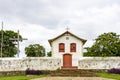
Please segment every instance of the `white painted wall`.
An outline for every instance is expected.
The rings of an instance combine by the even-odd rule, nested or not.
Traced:
[[[57,39],[52,42],[52,57],[59,58],[61,59],[61,63],[63,63],[63,54],[70,53],[68,54],[72,54],[72,66],[78,66],[78,61],[79,57],[82,57],[83,55],[82,51],[83,49],[83,45],[82,41],[81,41],[78,39],[70,35],[69,36],[69,40],[66,40],[66,34]],[[70,43],[76,43],[76,52],[70,52]],[[59,43],[64,43],[65,45],[65,52],[59,52]],[[63,64],[60,65],[63,66]]]
[[[57,58],[47,57],[28,57],[26,58],[0,58],[0,71],[18,71],[25,70],[29,68],[29,69],[38,70],[55,70],[61,67],[61,59]],[[116,68],[120,68],[120,57],[85,57],[81,58],[78,62],[78,69],[107,69]]]
[[[120,57],[84,57],[80,60],[79,61],[79,65],[78,69],[107,69],[116,68],[120,68]]]
[[[56,60],[56,58],[48,57],[28,57],[26,58],[0,58],[0,71],[20,71],[18,70],[22,71],[21,70],[23,71],[29,68],[31,70],[55,70],[59,68],[60,68],[61,64],[61,60],[57,58]]]

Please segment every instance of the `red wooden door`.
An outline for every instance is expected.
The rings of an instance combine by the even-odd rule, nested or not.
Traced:
[[[72,55],[70,54],[64,54],[63,57],[63,67],[66,68],[71,68],[72,66]]]

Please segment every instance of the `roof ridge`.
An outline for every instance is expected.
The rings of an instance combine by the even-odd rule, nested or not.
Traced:
[[[65,32],[52,39],[49,39],[48,41],[50,44],[51,46],[51,42],[52,42],[62,36],[67,33],[68,35],[68,33],[75,37],[76,38],[82,41],[84,45],[87,40],[84,39],[77,36],[69,31],[65,31]]]

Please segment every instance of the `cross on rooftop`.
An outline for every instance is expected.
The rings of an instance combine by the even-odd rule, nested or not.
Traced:
[[[20,53],[19,45],[19,41],[25,40],[29,40],[26,38],[24,38],[20,39],[19,33],[19,29],[18,31],[17,34],[18,32],[17,38],[10,38],[10,40],[18,41],[17,42],[17,50],[18,48],[17,53],[17,57],[19,57],[19,51]]]
[[[67,26],[66,30],[68,31],[70,28]]]

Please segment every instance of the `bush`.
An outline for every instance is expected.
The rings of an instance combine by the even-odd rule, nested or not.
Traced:
[[[43,74],[43,72],[39,70],[26,70],[25,74],[28,75],[39,75]]]
[[[109,70],[108,69],[108,73],[120,74],[120,68],[113,68]]]

